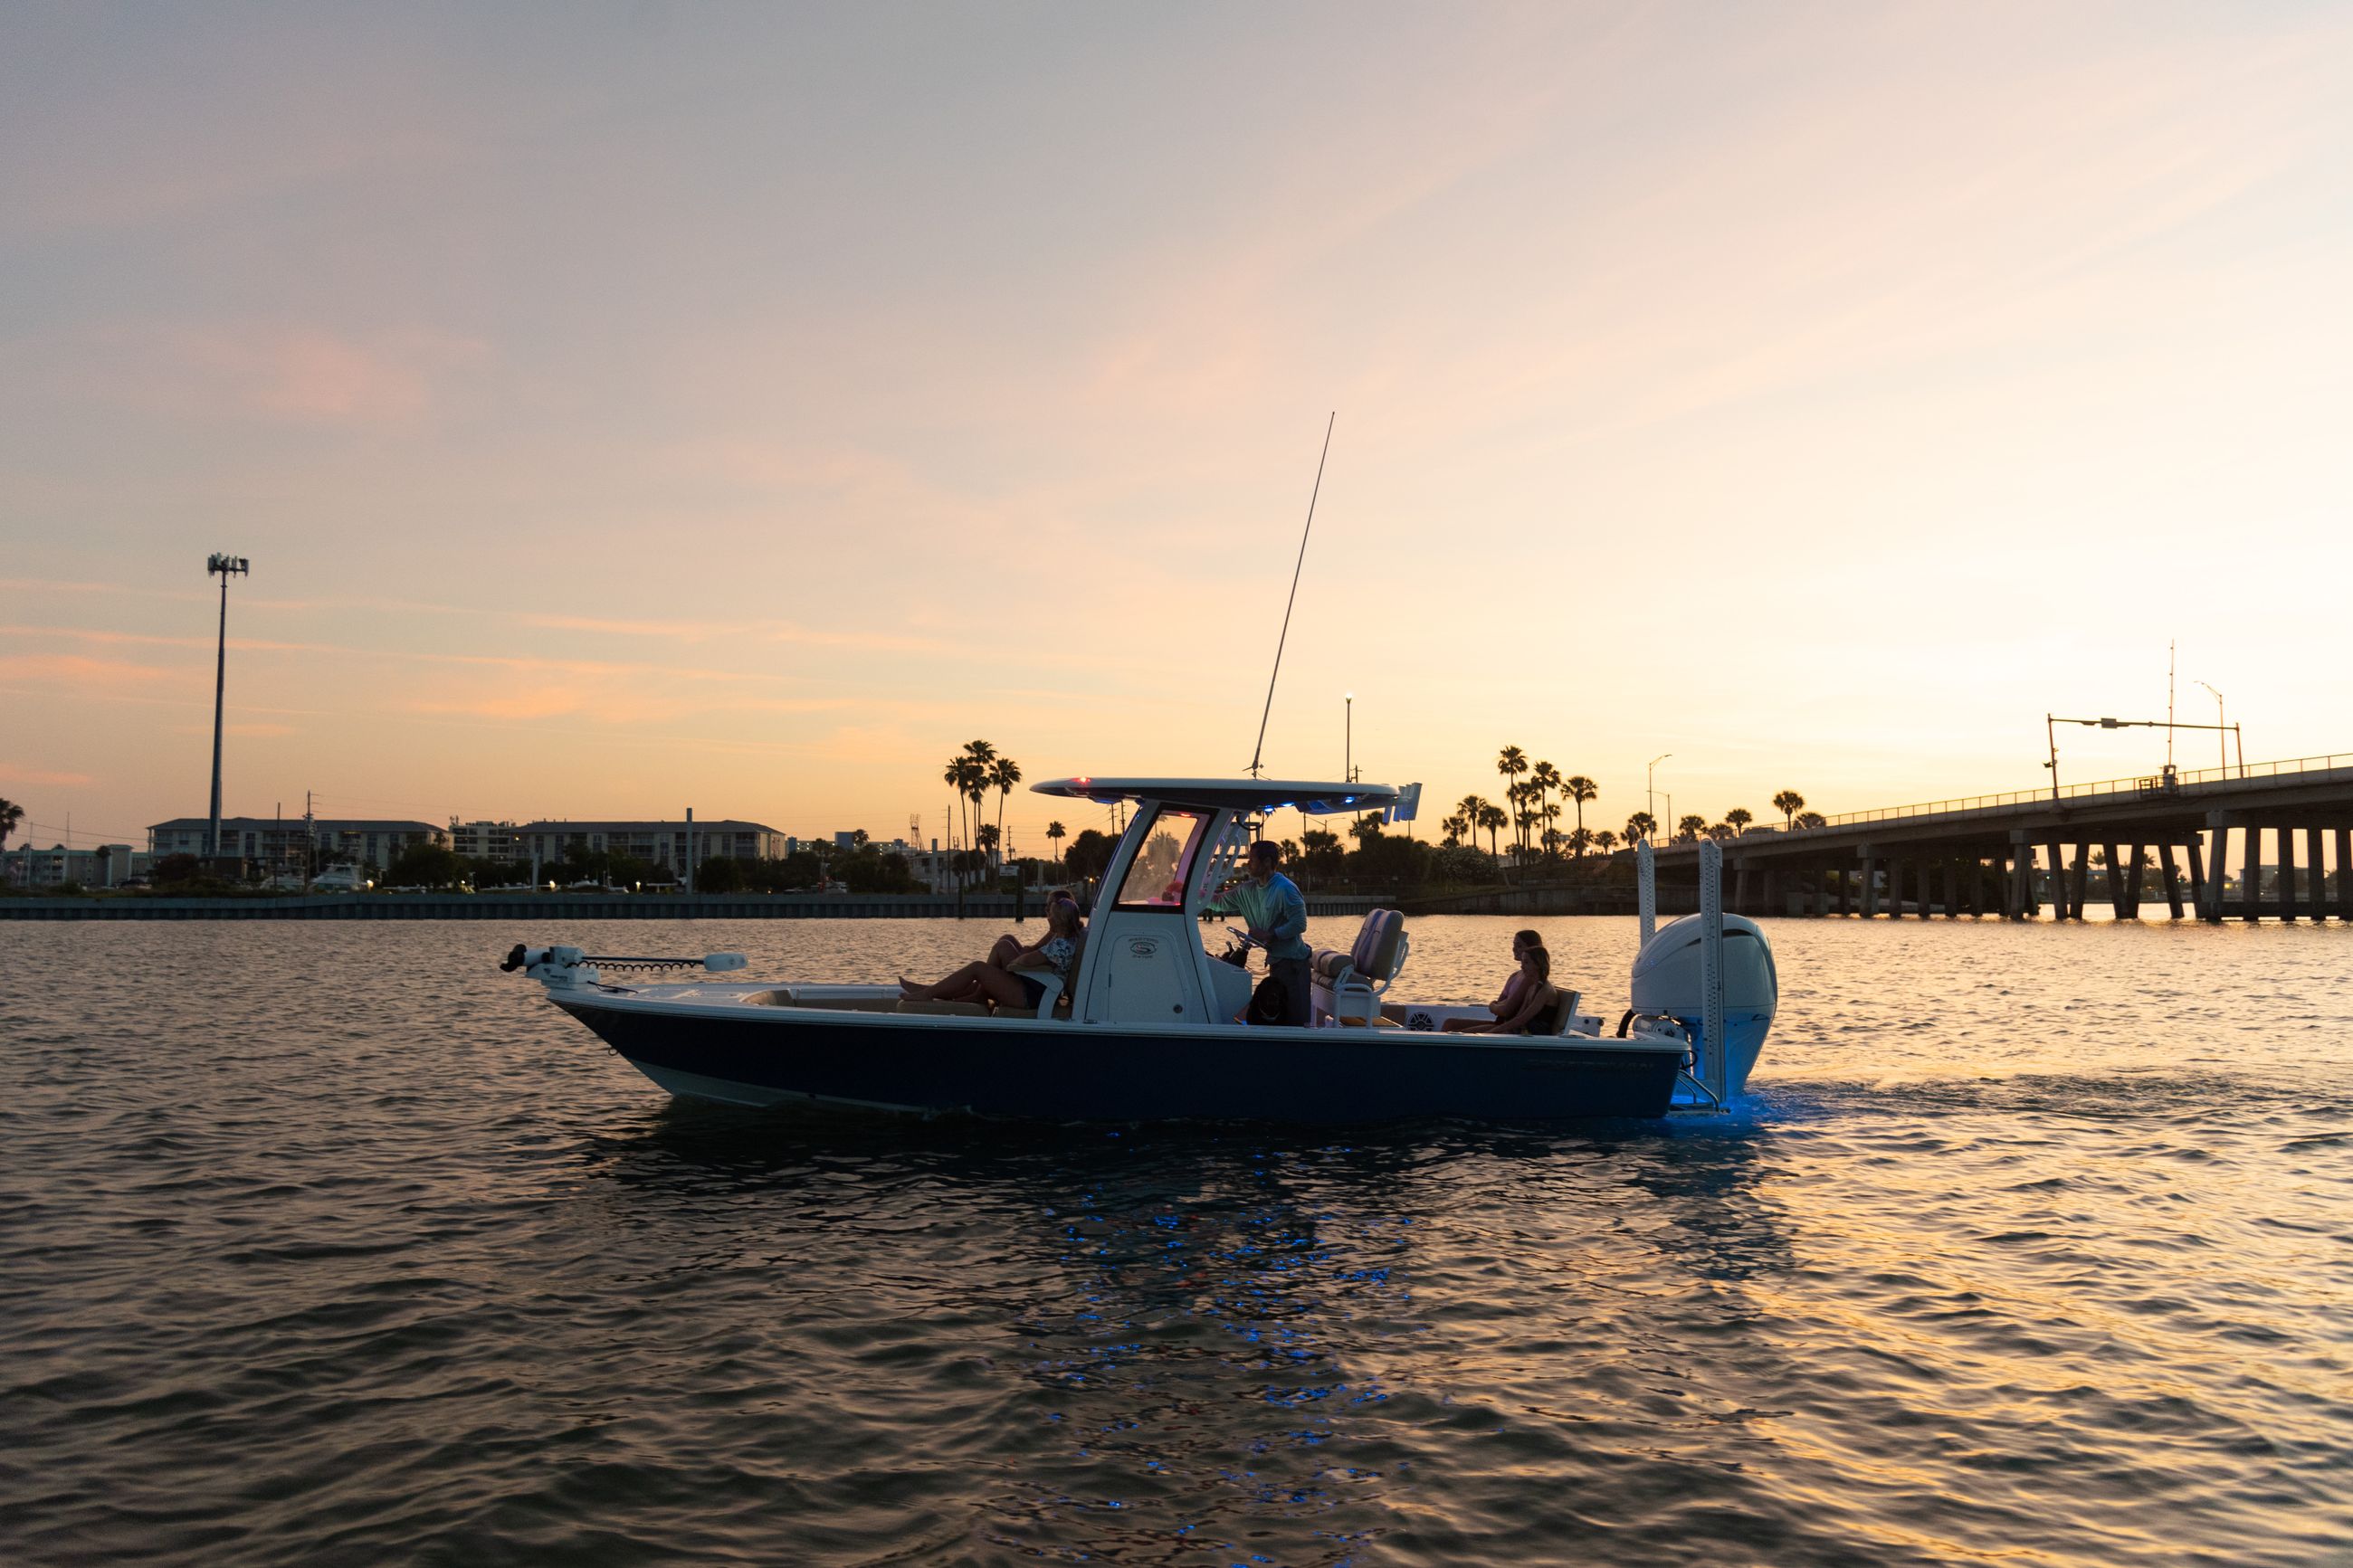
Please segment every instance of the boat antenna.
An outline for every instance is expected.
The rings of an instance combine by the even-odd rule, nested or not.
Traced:
[[[1270,680],[1269,689],[1262,712],[1261,728],[1249,771],[1253,779],[1261,775],[1263,741],[1287,634],[1313,520],[1336,414],[1334,410],[1327,421],[1327,429],[1319,460],[1298,556]]]

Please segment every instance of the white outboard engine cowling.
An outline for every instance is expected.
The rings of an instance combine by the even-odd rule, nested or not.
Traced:
[[[1723,916],[1727,1087],[1732,1093],[1741,1092],[1771,1024],[1778,1003],[1778,977],[1769,943],[1755,921],[1729,913]],[[1636,1013],[1673,1018],[1694,1036],[1698,1035],[1704,1009],[1702,984],[1702,920],[1695,915],[1682,917],[1659,928],[1637,956],[1631,973],[1630,1000]]]

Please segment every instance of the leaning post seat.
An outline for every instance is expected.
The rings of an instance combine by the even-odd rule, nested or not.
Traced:
[[[1312,959],[1315,1011],[1319,1016],[1330,1016],[1348,1025],[1366,1025],[1379,1016],[1379,998],[1401,971],[1409,949],[1401,911],[1377,908],[1366,913],[1352,947],[1346,953],[1333,949],[1318,950]]]

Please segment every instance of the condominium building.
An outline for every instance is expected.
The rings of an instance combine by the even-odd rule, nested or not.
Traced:
[[[786,836],[765,825],[730,819],[705,821],[542,821],[524,824],[513,829],[519,847],[514,858],[518,863],[547,864],[568,858],[574,850],[625,856],[681,873],[690,864],[689,843],[691,835],[692,863],[711,858],[779,859],[787,853]]]
[[[399,820],[223,817],[220,826],[219,856],[243,859],[266,868],[301,868],[313,848],[322,857],[335,855],[382,871],[404,850],[416,844],[447,845],[447,833],[428,823]],[[178,853],[206,855],[210,818],[186,817],[154,825],[150,830],[150,850],[157,858]]]
[[[150,856],[127,845],[109,845],[88,848],[69,848],[59,844],[43,851],[27,844],[0,858],[0,872],[10,885],[34,889],[57,887],[70,883],[91,889],[119,887],[134,876],[147,873]]]
[[[457,855],[478,860],[512,864],[526,862],[531,858],[517,825],[511,821],[497,822],[482,820],[464,822],[452,816],[448,829],[450,847]]]

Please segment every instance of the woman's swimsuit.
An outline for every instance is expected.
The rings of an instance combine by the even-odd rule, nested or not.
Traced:
[[[1038,951],[1048,961],[1049,968],[1068,985],[1070,966],[1076,952],[1075,943],[1068,937],[1057,936],[1049,939]],[[1034,1010],[1043,999],[1046,988],[1042,981],[1032,977],[1031,972],[1013,971],[1014,975],[1022,985],[1028,1006]]]

